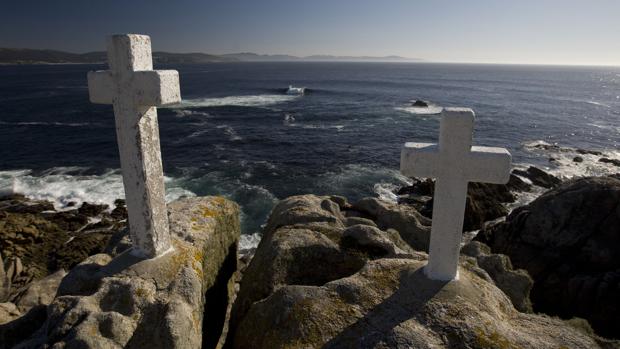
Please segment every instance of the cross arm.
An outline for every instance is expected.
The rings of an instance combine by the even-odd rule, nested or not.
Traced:
[[[479,182],[499,184],[503,184],[507,183],[510,177],[511,163],[511,154],[505,148],[489,147],[483,147],[475,146],[471,148],[467,163],[466,175],[468,180],[472,182]]]
[[[181,101],[179,81],[179,73],[175,70],[149,70],[147,71],[135,71],[133,78],[133,85],[135,93],[136,103],[143,106],[160,106],[178,103]]]
[[[427,143],[418,143],[408,142],[403,146],[401,153],[400,169],[401,173],[407,176],[426,177],[437,178],[439,148],[437,144]]]
[[[87,78],[88,82],[89,98],[92,103],[99,104],[112,104],[114,95],[115,85],[111,71],[107,70],[103,71],[92,71],[88,72]]]

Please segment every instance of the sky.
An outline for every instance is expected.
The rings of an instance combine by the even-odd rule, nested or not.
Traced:
[[[105,47],[105,36],[117,33],[135,33],[151,35],[154,50],[174,52],[201,52],[215,54],[239,52],[253,52],[263,54],[288,54],[301,56],[314,54],[386,56],[393,55],[442,62],[592,65],[620,65],[620,0],[315,0],[225,0],[217,1],[195,0],[38,0],[0,0],[0,47],[56,49],[73,52],[102,51]]]

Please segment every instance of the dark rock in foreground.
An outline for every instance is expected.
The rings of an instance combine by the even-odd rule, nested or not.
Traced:
[[[369,199],[350,205],[338,198],[305,195],[289,198],[280,202],[273,211],[261,242],[243,277],[239,294],[233,309],[227,346],[234,348],[515,348],[590,348],[613,347],[613,343],[581,331],[563,321],[544,316],[521,313],[514,308],[510,300],[495,284],[512,283],[513,297],[527,307],[527,303],[518,294],[526,294],[531,283],[524,271],[513,271],[505,257],[497,257],[485,251],[474,251],[482,244],[474,244],[469,249],[473,257],[462,256],[459,281],[447,283],[428,280],[422,270],[427,258],[425,253],[412,250],[401,238],[402,233],[391,228],[384,231],[377,228],[404,216],[406,212],[395,210],[391,219],[369,225],[360,224],[346,227],[347,216],[366,214],[369,219],[373,213],[393,210]],[[485,270],[494,271],[495,282]],[[478,267],[479,261],[487,264],[485,269]]]
[[[493,252],[507,254],[516,267],[526,269],[535,281],[531,296],[535,310],[568,318],[575,316],[587,319],[597,333],[607,337],[620,338],[620,257],[620,183],[620,179],[612,177],[583,178],[568,182],[544,194],[528,205],[514,210],[505,221],[482,231],[475,239],[490,245]]]
[[[533,184],[547,189],[556,187],[561,183],[560,179],[544,171],[533,166],[530,166],[526,171],[515,169],[512,173],[522,176],[531,180]]]
[[[467,197],[463,229],[463,231],[472,231],[482,228],[485,222],[493,220],[509,214],[505,204],[514,202],[516,198],[513,192],[529,191],[532,187],[515,175],[511,175],[508,183],[504,185],[480,183],[469,183]],[[434,181],[429,179],[417,181],[411,186],[401,188],[395,193],[400,196],[399,201],[401,203],[411,205],[417,209],[423,215],[428,218],[432,218],[433,201],[432,196],[434,192]]]
[[[69,270],[90,255],[102,252],[112,234],[124,228],[126,215],[118,211],[114,217],[106,211],[107,206],[83,203],[79,208],[65,211],[55,211],[52,202],[26,199],[22,194],[0,198],[0,253],[5,260],[8,270],[11,265],[15,266],[10,276],[10,288],[7,295],[0,302],[9,299],[15,300],[17,293],[31,282],[42,278],[61,269]]]

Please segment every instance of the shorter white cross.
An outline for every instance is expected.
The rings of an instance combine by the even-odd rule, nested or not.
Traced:
[[[503,184],[509,180],[511,164],[511,156],[507,149],[501,148],[472,146],[472,140],[474,120],[474,112],[467,108],[445,108],[441,115],[439,144],[419,143],[405,143],[401,153],[401,172],[406,176],[429,177],[436,178],[434,196],[431,233],[429,251],[429,261],[424,270],[429,279],[449,281],[458,278],[458,262],[466,202],[468,182],[481,182]]]
[[[117,136],[128,214],[129,230],[133,245],[134,253],[151,258],[161,254],[170,249],[169,226],[165,201],[165,193],[156,107],[181,102],[178,72],[173,70],[153,71],[150,36],[127,34],[108,37],[107,44],[109,71],[88,72],[88,84],[91,103],[113,104]]]

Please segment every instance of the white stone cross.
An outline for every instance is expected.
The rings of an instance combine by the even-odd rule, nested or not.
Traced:
[[[91,103],[113,104],[118,145],[125,192],[130,234],[133,246],[133,253],[151,258],[166,252],[171,247],[168,222],[156,106],[178,103],[181,99],[178,72],[173,70],[153,70],[150,36],[128,34],[110,36],[107,41],[107,49],[109,70],[88,72],[88,84]]]
[[[474,112],[467,108],[445,108],[441,115],[439,144],[419,143],[406,143],[401,152],[401,171],[404,175],[436,178],[434,196],[431,233],[429,251],[429,261],[424,270],[429,279],[449,281],[458,278],[458,262],[467,193],[468,182],[481,182],[503,184],[509,180],[511,163],[511,155],[506,149],[502,148],[472,146]]]

